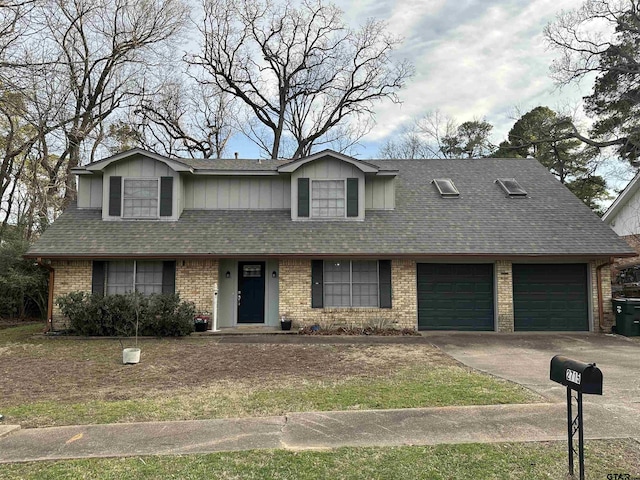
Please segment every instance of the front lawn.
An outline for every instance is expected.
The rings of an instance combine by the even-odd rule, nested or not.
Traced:
[[[389,344],[383,345],[227,344],[210,337],[141,340],[141,363],[137,365],[121,365],[121,345],[115,340],[48,338],[33,336],[41,327],[25,326],[2,330],[0,334],[0,370],[3,380],[3,394],[0,398],[0,412],[5,415],[7,423],[18,423],[26,427],[77,424],[276,415],[295,411],[400,408],[459,405],[475,405],[536,402],[541,400],[539,396],[517,385],[468,369],[430,345]]]
[[[222,453],[205,455],[140,457],[116,459],[98,459],[2,465],[0,479],[130,479],[163,478],[198,479],[207,478],[224,479],[276,479],[280,480],[329,479],[371,480],[380,479],[412,480],[417,479],[531,480],[567,478],[567,455],[565,442],[498,444],[471,444],[383,448],[342,448],[323,452],[313,451],[293,452],[280,450]],[[586,441],[586,479],[633,478],[640,476],[640,444],[632,440]],[[613,474],[630,475],[613,478]]]

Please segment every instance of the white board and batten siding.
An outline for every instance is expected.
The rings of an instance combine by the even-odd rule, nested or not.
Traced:
[[[291,208],[290,179],[286,177],[259,177],[193,176],[184,180],[184,209],[212,209],[233,210],[237,209],[266,210],[279,210]]]
[[[182,195],[181,186],[180,175],[164,163],[147,157],[139,156],[124,161],[114,162],[103,169],[103,188],[102,203],[104,207],[102,211],[103,220],[112,220],[121,218],[108,216],[109,211],[108,207],[109,203],[109,178],[112,176],[120,176],[124,179],[131,178],[157,178],[170,176],[174,178],[173,184],[172,207],[173,216],[160,217],[160,220],[167,221],[177,220],[182,212],[182,205],[179,199]]]

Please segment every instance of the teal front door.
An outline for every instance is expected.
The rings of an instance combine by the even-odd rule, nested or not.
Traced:
[[[238,307],[237,316],[239,324],[249,324],[264,323],[265,301],[265,262],[239,262],[238,267],[238,288],[237,303]]]

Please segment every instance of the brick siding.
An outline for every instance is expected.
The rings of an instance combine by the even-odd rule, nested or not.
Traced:
[[[61,330],[66,328],[68,324],[68,319],[62,315],[56,301],[59,297],[75,291],[91,292],[92,286],[92,261],[88,260],[76,260],[64,261],[54,260],[51,265],[55,271],[53,299],[52,326],[53,330]]]
[[[180,295],[180,299],[194,302],[197,312],[207,312],[210,314],[213,310],[213,299],[214,287],[218,282],[219,269],[218,260],[180,260],[176,262],[176,290]]]
[[[510,261],[498,260],[495,264],[497,296],[498,332],[514,332],[513,284],[512,265]]]
[[[279,289],[280,295],[279,312],[280,316],[285,315],[293,319],[296,326],[306,326],[316,324],[328,327],[333,326],[361,326],[374,325],[399,328],[417,328],[416,262],[411,260],[392,260],[391,264],[392,284],[392,308],[388,309],[380,308],[311,308],[311,260],[291,259],[281,259],[280,264],[280,282]]]
[[[599,331],[610,332],[612,326],[615,322],[615,318],[613,312],[611,300],[612,295],[611,282],[611,270],[609,266],[606,266],[601,269],[601,279],[603,303],[603,310],[604,314],[602,328],[600,328],[599,321],[599,311],[597,285],[597,267],[607,262],[600,262],[590,261],[591,279],[591,291],[593,314],[593,327],[592,331],[599,332]]]

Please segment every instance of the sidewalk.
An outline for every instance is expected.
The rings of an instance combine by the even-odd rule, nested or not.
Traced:
[[[73,426],[18,430],[0,439],[0,463],[96,457],[118,457],[144,455],[164,455],[204,453],[258,449],[287,449],[294,450],[332,448],[344,446],[391,446],[481,442],[520,442],[566,440],[566,405],[558,403],[453,407],[415,409],[293,413],[283,416],[234,419]],[[637,422],[629,422],[624,408],[585,403],[585,438],[640,438],[640,429]]]

